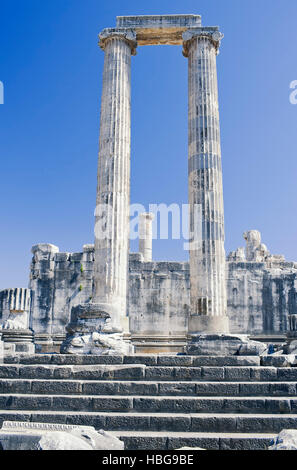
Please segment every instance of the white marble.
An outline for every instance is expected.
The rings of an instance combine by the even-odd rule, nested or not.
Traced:
[[[103,32],[99,42],[105,52],[101,109],[99,158],[98,163],[98,178],[95,235],[94,290],[92,301],[101,305],[101,308],[111,315],[112,322],[116,328],[123,327],[127,313],[127,284],[129,241],[130,170],[131,111],[131,54],[135,48],[135,39],[132,33],[118,32],[109,33]],[[101,208],[107,207],[104,215],[108,232],[105,238],[101,230]]]
[[[154,213],[143,213],[139,215],[139,251],[143,256],[143,262],[152,262],[152,225],[154,218]]]
[[[222,35],[216,28],[210,29],[197,28],[184,33],[184,54],[188,59],[188,86],[189,152],[188,156],[189,176],[190,232],[196,235],[194,241],[190,246],[190,304],[189,333],[208,332],[228,332],[226,284],[225,275],[224,218],[220,135],[216,57]],[[195,216],[197,207],[200,209],[199,217]]]

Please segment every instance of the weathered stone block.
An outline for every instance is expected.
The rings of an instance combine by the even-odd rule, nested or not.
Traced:
[[[268,448],[268,450],[297,450],[297,430],[295,429],[283,429],[273,440]]]
[[[62,394],[78,394],[82,393],[82,385],[80,382],[70,381],[55,381],[57,380],[45,381],[39,380],[37,381],[32,381],[32,393],[41,394],[53,394],[57,395]]]
[[[270,390],[270,383],[239,383],[239,395],[244,396],[269,396]]]
[[[170,432],[170,431],[174,432],[178,429],[179,432],[185,432],[190,430],[191,426],[191,416],[164,416],[161,414],[158,416],[152,416],[150,419],[150,428],[154,431],[166,431]]]
[[[81,414],[69,412],[65,418],[67,423],[65,424],[70,425],[92,426],[96,429],[103,429],[106,427],[105,422],[105,416],[95,413],[90,413],[86,412]]]
[[[277,380],[277,368],[273,367],[267,367],[261,366],[263,367],[254,367],[250,369],[251,373],[251,379],[255,380],[259,380],[266,381],[270,380],[272,381]]]
[[[294,355],[278,355],[280,356],[273,355],[269,355],[265,356],[265,355],[260,357],[262,366],[284,367],[289,367],[294,363],[296,356]]]
[[[186,349],[187,354],[201,356],[205,355],[212,356],[230,356],[234,355],[245,356],[259,356],[267,351],[267,346],[263,343],[249,340],[246,335],[216,334],[192,334],[190,342],[187,344]]]
[[[195,395],[195,392],[196,388],[195,383],[186,383],[170,382],[166,383],[159,383],[159,394],[165,396],[169,396],[171,395],[176,396],[180,395],[185,396],[189,395],[191,396]]]
[[[71,423],[67,423],[67,415],[62,413],[49,413],[45,414],[41,412],[35,412],[31,414],[31,420],[33,423],[37,423],[64,424],[73,424]]]
[[[130,414],[124,414],[112,415],[106,416],[106,429],[111,430],[131,430],[135,431],[139,430],[141,431],[144,429],[150,429],[150,417],[145,415],[138,416],[132,413]]]
[[[17,395],[15,396],[11,396],[7,398],[6,409],[17,410],[52,410],[52,400],[50,396],[22,395]]]
[[[197,380],[201,379],[202,375],[202,368],[198,367],[176,367],[175,370],[175,379],[178,380]]]
[[[201,396],[235,396],[239,394],[239,384],[235,383],[212,382],[202,382],[200,383],[196,383],[196,395]]]
[[[5,366],[6,365],[0,365],[0,378],[18,378],[19,376],[19,367],[17,366],[13,366],[9,365]]]
[[[217,381],[222,380],[224,379],[224,375],[225,373],[224,368],[220,367],[202,367],[201,370],[201,375],[202,379],[207,380],[215,380]]]
[[[51,356],[44,354],[34,354],[32,355],[31,355],[15,357],[16,361],[17,362],[21,364],[32,365],[50,364],[52,361],[51,359],[56,356]]]
[[[228,416],[206,416],[192,415],[191,426],[191,431],[194,432],[236,432],[237,426],[237,421],[236,417]]]
[[[243,413],[264,413],[266,408],[265,407],[265,398],[232,398],[224,400],[222,408],[222,412]]]
[[[174,400],[171,400],[165,397],[159,398],[161,397],[150,398],[152,397],[144,397],[142,398],[134,398],[133,403],[134,401],[134,409],[137,411],[146,411],[157,412],[161,411],[166,412],[173,412],[174,410]]]
[[[93,400],[93,410],[96,411],[128,411],[133,409],[133,400],[132,398],[128,398],[118,397],[114,398],[110,397],[111,398],[101,397],[94,397]]]
[[[278,398],[280,399],[276,398],[272,399],[273,398],[268,398],[265,400],[266,404],[266,412],[271,413],[290,413],[291,411],[291,403],[292,403],[290,399]],[[292,407],[292,412],[293,410],[293,405]]]
[[[267,447],[270,441],[270,438],[263,437],[243,438],[238,438],[234,437],[231,439],[225,438],[220,439],[220,450],[234,450],[238,451],[247,450],[267,450]]]
[[[61,410],[61,411],[65,410],[78,411],[92,411],[93,407],[93,402],[91,397],[83,396],[85,397],[79,396],[72,396],[69,395],[65,396],[52,396],[51,401],[52,399],[52,410],[56,411]]]
[[[31,416],[30,412],[22,411],[24,412],[16,411],[15,413],[11,411],[2,412],[0,415],[0,421],[1,427],[5,421],[13,422],[17,421],[24,422],[30,422]]]
[[[36,378],[36,377],[49,379],[54,377],[54,368],[51,366],[41,366],[43,365],[37,366],[27,366],[23,365],[25,366],[19,368],[21,378]]]
[[[56,379],[70,379],[72,376],[73,370],[71,366],[64,366],[66,367],[60,366],[56,367],[52,366],[53,368],[53,377]]]
[[[296,383],[292,382],[293,383],[270,383],[269,386],[269,394],[272,396],[292,396],[296,395]]]
[[[146,383],[136,382],[120,382],[118,385],[118,393],[121,395],[157,395],[158,393],[158,384],[154,383],[150,383],[144,382]]]
[[[160,356],[156,359],[158,359],[158,365],[165,366],[191,366],[192,364],[192,357],[188,356]]]
[[[277,369],[277,379],[281,381],[297,381],[297,368],[281,368]]]
[[[158,357],[154,355],[149,356],[147,355],[135,355],[131,356],[124,356],[123,361],[124,364],[143,364],[149,366],[153,366],[157,365]]]
[[[248,367],[225,367],[224,370],[224,376],[225,380],[250,380],[251,369]]]
[[[1,333],[0,335],[0,364],[3,363],[4,355],[4,344],[2,340],[1,339]]]
[[[14,380],[4,379],[0,379],[0,393],[30,393],[31,391],[31,381],[25,380],[17,380],[19,379]]]
[[[93,381],[89,382],[83,382],[82,385],[82,393],[86,395],[114,395],[118,394],[119,390],[119,385],[120,384],[109,381],[111,382],[100,382]]]
[[[96,432],[94,428],[69,426],[62,424],[53,424],[17,422],[4,422],[0,433],[0,440],[1,448],[5,450],[123,450],[124,446],[122,442],[104,431]]]
[[[147,367],[145,371],[145,375],[146,379],[151,380],[157,380],[161,378],[165,380],[171,380],[175,378],[175,368],[171,367]]]
[[[192,359],[193,366],[213,366],[217,367],[232,366],[260,366],[260,358],[256,356],[242,357],[244,356],[194,356]]]
[[[123,441],[125,446],[125,450],[146,450],[167,449],[167,437],[165,436],[155,437],[157,436],[148,436],[144,437],[140,436],[131,436],[121,435],[119,432],[119,437],[121,441]]]

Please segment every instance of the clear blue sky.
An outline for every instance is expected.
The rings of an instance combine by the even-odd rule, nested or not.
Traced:
[[[297,0],[153,0],[147,1],[125,0],[0,0],[0,78],[5,88],[5,104],[0,106],[0,155],[1,159],[0,200],[0,288],[27,286],[31,246],[41,241],[58,245],[61,251],[80,251],[83,244],[93,242],[93,215],[95,203],[101,85],[104,53],[97,47],[97,35],[103,28],[115,26],[116,15],[201,13],[204,26],[219,25],[225,34],[218,61],[226,235],[226,252],[243,245],[242,233],[248,229],[259,229],[271,252],[283,254],[290,260],[297,260],[297,131],[297,107],[289,103],[289,83],[297,78]],[[131,203],[187,203],[187,60],[182,56],[181,47],[157,47],[141,47],[132,61],[132,160]],[[182,260],[188,258],[181,241],[154,241],[154,259]]]

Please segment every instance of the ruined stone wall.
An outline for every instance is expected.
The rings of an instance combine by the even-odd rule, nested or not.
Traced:
[[[226,277],[227,281],[227,309],[230,325],[230,331],[238,333],[241,332],[250,332],[254,334],[263,333],[262,304],[263,279],[265,267],[264,263],[242,262],[229,262],[227,265],[227,273]]]
[[[297,262],[286,262],[282,255],[272,255],[261,241],[261,234],[256,229],[243,233],[246,244],[245,248],[240,248],[229,254],[227,263],[228,315],[230,319],[231,331],[236,332],[250,332],[254,334],[278,334],[285,333],[289,328],[288,316],[297,312]]]
[[[51,245],[37,245],[32,249],[33,257],[31,265],[30,287],[34,294],[31,310],[32,326],[35,334],[65,334],[65,327],[69,320],[71,308],[77,304],[89,301],[92,294],[92,283],[94,254],[93,247],[85,246],[83,253],[59,253],[58,248]]]
[[[273,256],[269,254],[265,245],[261,244],[258,234],[246,233],[247,241],[246,251],[242,248],[230,253],[226,265],[228,308],[231,332],[238,333],[265,334],[277,334],[286,332],[289,326],[288,315],[297,314],[297,263],[287,262],[280,256]],[[64,335],[66,326],[69,320],[71,308],[78,304],[88,302],[92,299],[94,251],[93,245],[84,245],[82,253],[60,253],[56,246],[45,244],[34,246],[30,277],[31,301],[30,326],[37,335]],[[144,263],[142,253],[131,253],[129,263],[129,294],[128,309],[130,320],[130,330],[133,336],[186,336],[190,301],[190,286],[189,263],[152,261]],[[0,292],[0,324],[7,319],[10,311],[9,302],[12,290],[16,296],[18,291],[9,289]]]
[[[297,313],[297,263],[282,262],[278,263],[240,262],[227,262],[226,271],[228,306],[228,314],[230,322],[230,332],[235,333],[266,334],[275,334],[287,332],[288,326],[288,315]],[[187,319],[189,311],[189,294],[190,284],[188,263],[163,263],[159,262],[145,263],[130,261],[130,294],[129,309],[131,333],[158,334],[163,331],[169,335],[187,333]]]
[[[130,328],[131,334],[168,336],[183,335],[187,333],[187,325],[189,310],[190,283],[189,282],[189,263],[167,262],[141,262],[141,254],[130,255],[129,278],[129,306]]]

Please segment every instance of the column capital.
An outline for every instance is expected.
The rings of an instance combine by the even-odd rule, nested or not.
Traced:
[[[219,30],[218,27],[199,27],[197,28],[191,28],[186,31],[182,34],[183,44],[183,56],[188,57],[190,43],[191,43],[193,39],[198,38],[208,38],[215,47],[218,54],[220,43],[224,36]]]
[[[116,38],[121,39],[125,41],[130,45],[131,49],[131,53],[132,55],[136,55],[137,42],[136,37],[136,31],[132,29],[122,28],[105,28],[99,35],[99,43],[98,43],[101,49],[105,50],[106,45],[109,40]]]
[[[153,221],[155,217],[154,213],[150,212],[143,212],[145,213],[140,213],[139,216],[140,217],[144,219],[151,220]]]

